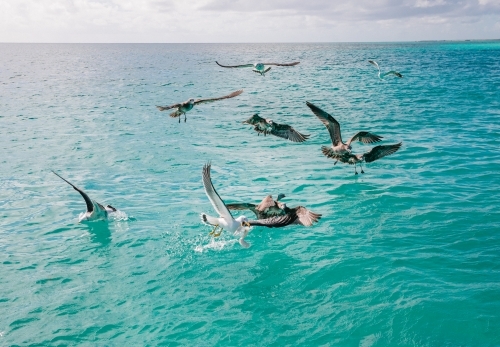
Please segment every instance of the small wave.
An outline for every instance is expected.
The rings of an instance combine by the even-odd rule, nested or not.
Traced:
[[[211,242],[205,245],[199,245],[194,248],[194,251],[197,252],[202,253],[202,252],[210,250],[219,251],[229,246],[233,246],[234,245],[239,241],[235,239],[224,241],[226,240],[222,240],[216,241],[212,237]]]
[[[126,221],[133,220],[133,218],[128,216],[125,212],[118,210],[115,212],[111,213],[108,215],[108,219],[111,221]]]

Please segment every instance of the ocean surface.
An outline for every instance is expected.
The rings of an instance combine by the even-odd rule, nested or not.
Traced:
[[[0,346],[364,346],[500,346],[500,41],[486,42],[444,42],[344,44],[0,44]],[[215,240],[207,234],[212,229],[201,222],[200,212],[216,215],[202,187],[201,170],[211,160],[213,184],[225,202],[258,202],[267,195],[285,193],[288,206],[302,205],[324,216],[314,227],[291,226],[280,229],[253,228],[246,239],[252,246],[246,250],[227,231]],[[384,136],[382,144],[404,142],[399,152],[363,166],[365,174],[354,175],[354,166],[337,163],[321,154],[321,146],[331,144],[326,128],[305,105],[309,100],[339,120],[345,140],[362,129]],[[312,136],[306,143],[295,143],[273,136],[260,136],[242,121],[256,113]],[[51,172],[55,170],[99,202],[116,206],[121,212],[107,222],[78,224],[78,215],[86,209],[82,196]],[[236,98],[196,106],[181,123],[155,108],[193,98],[221,96],[242,88],[245,92]],[[224,64],[301,61],[296,67],[273,67],[264,78],[248,69],[222,69],[214,61]],[[382,71],[397,70],[405,77],[380,79],[368,59],[377,60]],[[353,153],[364,153],[373,146],[355,143]]]

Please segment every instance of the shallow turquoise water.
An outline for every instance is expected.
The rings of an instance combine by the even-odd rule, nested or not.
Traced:
[[[142,45],[0,44],[0,345],[162,345],[455,346],[500,346],[500,42],[473,42],[463,43],[343,44],[146,44]],[[245,250],[227,233],[214,243],[199,218],[200,212],[214,213],[200,182],[202,165],[212,160],[212,180],[225,202],[257,202],[268,194],[286,193],[289,206],[302,204],[324,216],[312,229],[295,226],[274,230],[255,228],[246,239],[253,245]],[[354,175],[353,167],[337,164],[321,154],[321,146],[330,144],[327,131],[304,104],[307,99],[331,113],[341,123],[345,139],[363,128],[384,136],[385,144],[403,141],[403,148],[394,155],[366,165],[364,175]],[[118,207],[127,217],[105,223],[77,224],[77,217],[86,208],[81,196],[49,171],[53,168],[97,200]],[[260,136],[240,122],[256,112],[312,136],[303,145]],[[192,98],[218,96],[242,88],[246,91],[237,98],[195,108],[181,125],[154,107]],[[229,64],[266,60],[302,62],[294,68],[274,67],[264,79],[247,69],[221,69],[213,61]],[[399,70],[405,78],[380,81],[367,59],[377,59],[383,71]],[[367,150],[371,146],[356,144],[355,153]]]

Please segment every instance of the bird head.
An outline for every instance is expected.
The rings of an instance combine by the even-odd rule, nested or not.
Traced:
[[[235,221],[239,222],[241,227],[249,227],[251,226],[249,222],[248,223],[248,218],[244,216],[241,216],[235,219],[237,220]]]
[[[258,120],[260,117],[259,118],[258,114],[254,114],[254,115],[241,123],[245,124],[249,124],[254,125],[258,122]]]
[[[277,202],[278,201],[286,197],[286,195],[282,193],[279,193],[277,198]]]
[[[192,97],[190,100],[189,98],[189,103],[192,104],[194,104],[195,101]]]

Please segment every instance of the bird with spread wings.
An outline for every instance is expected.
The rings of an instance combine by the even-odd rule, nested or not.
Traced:
[[[235,97],[243,93],[243,90],[238,90],[230,94],[220,97],[214,98],[196,99],[192,98],[184,102],[174,104],[167,106],[156,106],[158,110],[163,111],[171,109],[175,109],[175,111],[170,114],[170,117],[176,118],[179,117],[179,124],[180,122],[180,117],[183,113],[185,118],[184,118],[186,123],[186,113],[191,110],[192,110],[195,105],[212,102],[216,101]]]
[[[271,66],[294,66],[300,63],[301,62],[283,63],[255,63],[251,64],[233,65],[223,65],[219,63],[216,60],[216,64],[221,67],[228,68],[246,68],[253,67],[252,71],[253,71],[260,74],[261,76],[265,76],[265,72],[266,74],[271,68]]]
[[[303,142],[307,140],[310,135],[301,134],[289,125],[285,124],[280,124],[275,122],[270,119],[265,119],[261,117],[257,114],[254,114],[253,116],[242,122],[245,124],[249,124],[254,126],[254,130],[259,134],[263,133],[265,137],[268,133],[269,134],[289,140],[293,142]]]

